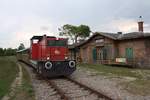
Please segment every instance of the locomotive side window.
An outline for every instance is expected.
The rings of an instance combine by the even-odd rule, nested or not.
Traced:
[[[48,46],[55,46],[55,40],[48,40],[47,43]]]
[[[66,41],[64,40],[56,40],[56,46],[66,46]]]
[[[48,40],[47,43],[48,46],[66,46],[66,40]]]
[[[39,40],[35,39],[33,40],[33,44],[35,44],[39,42],[37,41]]]

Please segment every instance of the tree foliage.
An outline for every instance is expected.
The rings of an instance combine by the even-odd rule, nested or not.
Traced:
[[[84,25],[76,26],[68,24],[64,25],[63,27],[59,28],[60,33],[59,31],[59,33],[62,37],[62,35],[67,36],[71,37],[69,38],[74,42],[72,43],[77,43],[77,41],[79,37],[82,38],[88,37],[91,31],[90,30],[89,26]]]
[[[3,48],[0,48],[0,56],[3,56],[4,55],[4,51]]]
[[[25,47],[23,43],[20,43],[19,48],[18,46],[18,50],[26,49],[25,48]]]
[[[11,56],[16,54],[17,49],[7,48],[8,49],[4,48],[5,49],[1,48],[0,49],[0,56]]]
[[[19,50],[25,49],[25,47],[23,43],[21,43],[19,47],[17,48],[19,49],[6,48],[8,49],[4,48],[0,48],[0,56],[11,56],[16,55],[16,51]]]

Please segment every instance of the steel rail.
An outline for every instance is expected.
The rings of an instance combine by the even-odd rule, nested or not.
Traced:
[[[97,94],[99,98],[103,98],[107,100],[115,100],[113,99],[112,98],[108,96],[103,94],[104,93],[100,93],[100,92],[93,89],[75,80],[69,77],[65,77],[66,79],[80,86],[81,87],[86,88],[84,89],[89,90],[93,93]]]
[[[71,100],[71,98],[66,95],[65,94],[63,90],[58,87],[55,83],[50,80],[46,80],[49,84],[49,85],[53,87],[61,97],[61,99],[66,100]]]
[[[66,100],[71,100],[71,98],[66,95],[65,94],[62,89],[61,89],[53,82],[45,77],[44,77],[40,75],[39,77],[39,75],[36,71],[36,73],[38,76],[37,78],[41,80],[42,79],[44,79],[48,84],[49,85],[53,88],[54,88],[54,89],[61,97],[61,99]],[[32,65],[27,63],[23,61],[18,61],[21,62],[34,69],[35,71],[35,69]]]

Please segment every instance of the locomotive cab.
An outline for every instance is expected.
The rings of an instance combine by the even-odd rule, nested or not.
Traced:
[[[52,59],[50,60],[57,61],[63,61],[68,59],[68,52],[67,43],[67,39],[59,38],[48,38],[47,41],[47,60]]]
[[[33,36],[31,39],[31,46],[30,55],[31,59],[30,61],[35,68],[36,68],[38,73],[43,75],[44,76],[52,77],[54,76],[69,75],[73,73],[75,71],[76,67],[76,62],[74,60],[70,59],[69,59],[67,43],[68,39],[63,38],[59,38],[43,35],[45,36]]]

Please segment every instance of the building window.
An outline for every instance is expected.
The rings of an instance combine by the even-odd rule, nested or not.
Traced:
[[[104,51],[102,51],[103,53],[103,60],[107,60],[108,58],[108,49],[106,48],[101,49]]]
[[[104,41],[104,39],[96,39],[95,42],[98,43],[103,43]]]
[[[97,52],[96,48],[93,48],[92,53],[93,57],[93,61],[96,62],[97,58]]]
[[[83,49],[82,53],[83,51],[83,56],[82,56],[84,63],[87,63],[88,61],[88,48],[87,47],[83,48]]]

